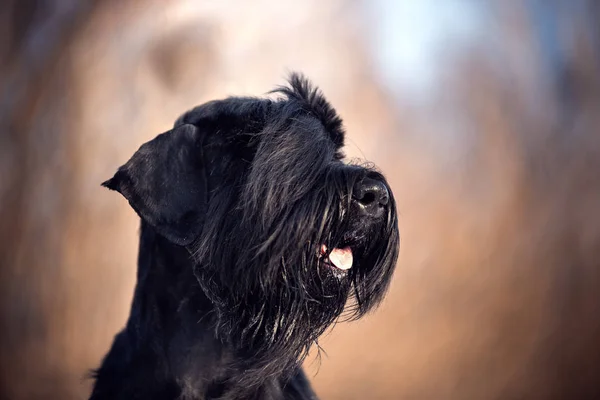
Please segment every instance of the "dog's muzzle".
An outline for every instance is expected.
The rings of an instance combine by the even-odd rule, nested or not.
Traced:
[[[358,224],[363,225],[377,224],[379,219],[383,218],[390,200],[389,191],[384,183],[374,179],[366,178],[357,183],[353,189],[352,198],[352,207],[355,211],[355,215],[363,222]],[[338,248],[334,248],[330,251],[326,245],[322,244],[320,249],[319,258],[323,258],[325,263],[330,266],[342,271],[346,271],[352,268],[354,261],[354,254],[351,246],[345,246]]]

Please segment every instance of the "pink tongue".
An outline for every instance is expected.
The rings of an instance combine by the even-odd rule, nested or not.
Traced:
[[[330,252],[329,257],[330,262],[338,268],[343,270],[347,270],[351,268],[353,263],[353,256],[352,251],[350,247],[346,247],[342,249],[335,248]]]

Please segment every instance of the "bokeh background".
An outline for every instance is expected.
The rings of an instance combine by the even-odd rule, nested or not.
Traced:
[[[181,112],[207,100],[238,94],[261,95],[282,82],[290,70],[302,71],[319,85],[345,120],[348,133],[347,155],[375,161],[388,176],[398,201],[403,246],[389,297],[376,313],[356,323],[338,325],[320,341],[325,353],[320,363],[311,356],[305,366],[322,399],[583,399],[600,397],[600,2],[593,0],[308,0],[304,1],[84,0],[3,0],[0,4],[0,399],[85,399],[91,385],[85,374],[97,365],[126,320],[135,282],[138,218],[121,197],[99,186],[143,143],[168,128]]]

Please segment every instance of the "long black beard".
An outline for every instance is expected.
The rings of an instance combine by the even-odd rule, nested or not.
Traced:
[[[324,137],[320,144],[315,139],[311,118],[285,118],[288,126],[273,125],[248,138],[259,142],[250,168],[231,175],[212,196],[202,234],[194,246],[196,267],[194,272],[202,290],[214,305],[214,328],[216,336],[233,348],[238,365],[229,366],[244,372],[235,382],[245,386],[256,385],[272,376],[283,376],[302,361],[319,336],[341,316],[346,304],[347,319],[359,318],[379,303],[389,284],[396,260],[398,237],[395,205],[392,197],[385,222],[366,229],[352,215],[351,198],[354,185],[367,176],[385,182],[383,176],[370,168],[346,165],[330,158],[332,143]],[[321,253],[322,244],[329,249],[350,245],[354,250],[355,262],[352,269],[343,273],[326,264]]]

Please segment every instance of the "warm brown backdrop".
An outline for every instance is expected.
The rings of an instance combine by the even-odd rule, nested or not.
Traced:
[[[504,399],[599,398],[600,383],[600,11],[595,0],[570,2],[525,0],[521,2],[481,1],[488,15],[484,36],[437,60],[443,73],[428,102],[419,102],[390,83],[374,65],[377,41],[367,40],[375,22],[364,15],[365,1],[277,1],[5,0],[0,5],[0,399],[83,399],[90,388],[85,371],[96,366],[116,333],[125,322],[135,280],[138,219],[122,198],[98,186],[144,142],[167,128],[181,112],[201,102],[231,94],[261,94],[282,82],[287,70],[301,70],[319,84],[347,122],[349,155],[375,161],[389,176],[398,201],[402,239],[401,257],[389,297],[379,311],[358,323],[339,325],[321,341],[326,353],[319,368],[311,358],[306,366],[322,399]]]

